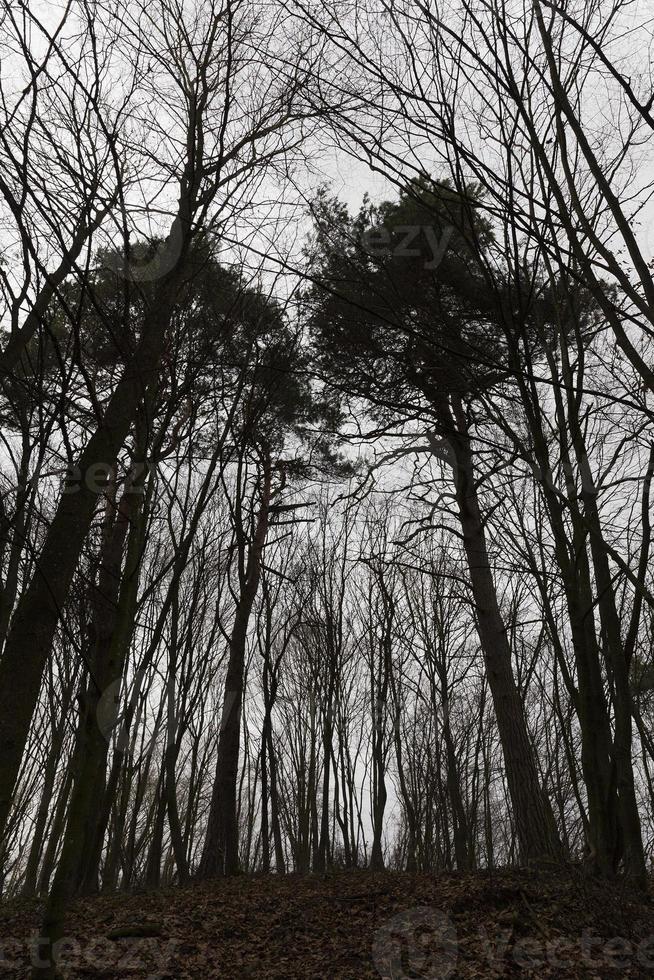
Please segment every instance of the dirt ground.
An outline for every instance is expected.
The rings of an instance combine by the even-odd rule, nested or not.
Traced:
[[[430,978],[492,978],[496,977],[611,978],[654,976],[654,903],[632,896],[623,885],[605,886],[576,870],[559,872],[513,871],[436,874],[348,872],[309,876],[257,876],[202,883],[176,889],[103,895],[77,901],[71,910],[68,931],[57,952],[62,978],[113,978],[141,980],[239,978],[330,980],[334,978]],[[38,901],[13,901],[0,906],[0,976],[28,977],[42,908]]]

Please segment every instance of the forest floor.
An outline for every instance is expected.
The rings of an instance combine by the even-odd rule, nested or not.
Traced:
[[[255,876],[201,883],[182,888],[104,895],[78,900],[70,911],[68,934],[58,949],[61,977],[149,980],[240,978],[328,980],[335,978],[391,978],[395,980],[517,977],[594,978],[654,977],[654,902],[635,898],[619,886],[608,887],[578,872],[499,871],[429,874],[346,872],[323,875]],[[17,900],[0,905],[0,977],[29,977],[33,937],[37,935],[42,907],[39,901]]]

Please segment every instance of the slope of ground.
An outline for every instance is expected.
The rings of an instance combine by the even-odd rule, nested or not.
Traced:
[[[68,936],[58,950],[62,977],[149,980],[223,978],[270,978],[275,980],[345,978],[436,978],[551,977],[560,978],[651,977],[654,973],[654,907],[618,887],[608,888],[581,874],[503,871],[465,874],[343,873],[325,875],[246,877],[148,893],[111,894],[79,900],[70,911]],[[42,906],[38,902],[16,901],[0,906],[0,976],[29,977],[32,942],[38,928]]]

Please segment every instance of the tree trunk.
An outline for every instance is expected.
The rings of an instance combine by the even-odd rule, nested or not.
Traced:
[[[468,840],[469,836],[467,816],[463,803],[459,781],[459,769],[450,725],[449,710],[449,700],[447,694],[447,677],[441,679],[442,689],[443,719],[443,734],[445,745],[447,773],[446,782],[451,806],[455,857],[458,870],[467,870],[472,867],[468,848]]]
[[[16,608],[0,664],[0,838],[4,832],[12,797],[40,688],[43,669],[51,650],[55,632],[99,498],[106,486],[106,477],[98,477],[99,473],[114,465],[142,401],[158,382],[157,367],[164,348],[167,328],[183,270],[181,262],[160,284],[158,305],[146,315],[140,342],[109,400],[104,415],[80,456],[78,464],[68,478],[49,528],[31,581]]]
[[[504,757],[506,776],[520,850],[520,860],[524,862],[544,857],[556,858],[560,857],[560,844],[552,810],[540,783],[534,750],[529,735],[522,703],[514,678],[507,634],[500,610],[487,551],[484,528],[477,495],[470,442],[463,406],[459,399],[453,399],[455,422],[450,415],[448,436],[454,455],[454,464],[456,498],[475,607],[476,619]]]
[[[218,746],[218,755],[206,839],[199,870],[201,877],[238,874],[239,867],[237,805],[237,789],[240,746],[240,729],[243,695],[245,655],[248,626],[260,579],[262,555],[268,528],[271,497],[272,465],[269,457],[266,453],[263,469],[262,497],[253,538],[248,550],[247,563],[229,644],[229,653]]]
[[[74,781],[60,859],[48,898],[41,933],[42,949],[45,955],[63,935],[64,920],[68,905],[83,876],[94,840],[94,824],[91,818],[95,802],[102,799],[105,787],[108,734],[99,723],[99,709],[101,700],[106,691],[114,691],[121,680],[132,627],[131,615],[141,552],[141,525],[137,519],[142,498],[140,481],[127,484],[113,521],[106,529],[97,583],[93,591],[94,616],[93,621],[94,645],[89,676],[81,699],[79,727],[73,759]],[[129,541],[124,575],[121,576],[123,544],[129,530]]]
[[[43,895],[47,893],[55,864],[57,849],[62,836],[73,777],[72,759],[66,770],[59,793],[51,825],[50,832],[44,855],[38,882],[38,894]]]
[[[612,755],[617,781],[618,806],[625,873],[641,888],[647,888],[647,876],[640,821],[634,783],[632,759],[632,708],[629,681],[629,666],[621,636],[620,623],[616,605],[614,585],[602,534],[597,502],[597,493],[586,454],[578,419],[571,423],[573,441],[582,479],[582,498],[584,502],[584,516],[590,527],[590,548],[594,566],[600,616],[604,632],[607,651],[607,669],[613,681],[614,730]]]
[[[166,808],[164,788],[165,776],[162,771],[157,784],[157,789],[153,805],[154,817],[152,824],[152,832],[145,870],[145,887],[151,889],[159,888],[161,881],[161,871],[163,851],[163,838],[166,812]]]
[[[51,811],[53,792],[57,770],[66,730],[67,713],[70,706],[72,689],[72,682],[62,693],[61,713],[59,722],[52,734],[52,739],[45,768],[43,788],[35,823],[22,892],[25,897],[31,897],[37,894],[38,886],[38,870],[41,857],[48,817]]]

